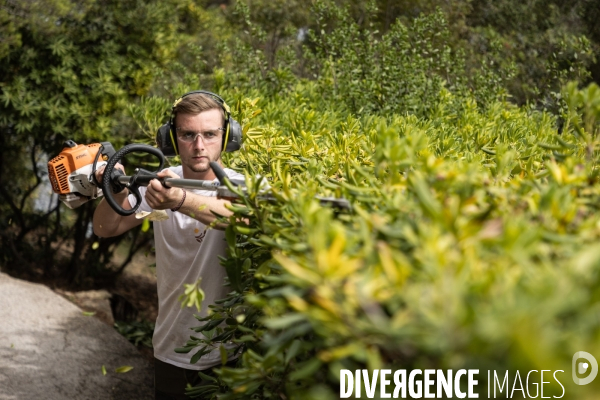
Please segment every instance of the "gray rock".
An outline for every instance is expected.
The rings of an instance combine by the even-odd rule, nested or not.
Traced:
[[[93,317],[83,315],[82,310],[44,286],[15,279],[0,272],[0,400],[28,400],[32,399],[63,400],[125,399],[130,400],[153,399],[153,367],[140,354],[136,348],[109,326]],[[115,369],[124,365],[133,366],[132,370],[126,373],[116,373]],[[107,375],[102,374],[102,365],[106,367]]]

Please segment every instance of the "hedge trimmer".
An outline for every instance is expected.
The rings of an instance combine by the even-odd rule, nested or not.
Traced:
[[[105,195],[106,200],[113,210],[124,217],[135,213],[141,203],[140,186],[147,186],[152,179],[157,179],[166,187],[174,187],[188,189],[198,189],[216,191],[218,198],[233,200],[240,197],[240,189],[243,196],[246,190],[245,181],[230,180],[219,164],[215,162],[210,163],[211,168],[219,181],[157,177],[157,173],[164,167],[164,155],[159,149],[145,144],[133,144],[127,145],[117,152],[109,142],[96,143],[87,145],[76,144],[73,140],[69,140],[64,143],[64,147],[60,154],[49,161],[48,166],[49,177],[54,192],[58,194],[61,201],[71,209],[76,208],[89,201]],[[133,152],[150,154],[158,158],[159,164],[157,171],[152,172],[138,167],[132,176],[127,176],[120,170],[115,168],[116,164],[126,155]],[[127,187],[136,199],[136,204],[129,210],[125,210],[114,200],[113,191],[118,192]],[[344,198],[317,197],[321,204],[328,204],[337,209],[344,210],[351,210],[349,202]],[[95,178],[95,171],[104,164],[105,168],[102,182],[97,182]],[[275,197],[266,190],[258,197],[262,200],[274,201]]]

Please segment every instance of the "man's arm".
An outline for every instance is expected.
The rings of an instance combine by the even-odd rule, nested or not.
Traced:
[[[233,213],[225,207],[225,204],[229,204],[229,202],[215,197],[205,196],[187,192],[184,203],[178,211],[200,221],[207,226],[214,223],[217,219],[211,211],[213,211],[220,215],[228,217]],[[227,226],[227,224],[217,223],[213,226],[217,229],[224,230]]]
[[[94,212],[93,219],[93,230],[96,235],[100,237],[110,237],[119,235],[142,223],[142,220],[135,218],[135,215],[126,216],[121,216],[114,211],[103,198]],[[117,194],[113,194],[114,199],[122,208],[127,210],[132,208],[127,197],[129,193],[128,189],[124,189],[123,191]],[[104,165],[96,173],[96,178],[98,182],[102,182],[104,170]]]
[[[100,237],[108,237],[117,236],[141,224],[143,220],[135,218],[135,215],[126,216],[122,216],[116,213],[103,198],[102,200],[95,210],[93,217],[93,229],[95,234]],[[121,193],[113,194],[114,199],[122,208],[127,210],[132,208],[127,197],[129,193],[127,189],[124,189]]]
[[[146,193],[145,198],[149,206],[156,210],[163,209],[173,209],[181,205],[178,211],[195,219],[208,226],[217,220],[212,211],[227,217],[233,213],[224,206],[230,202],[215,197],[198,195],[189,191],[186,191],[184,200],[184,190],[180,188],[166,188],[157,180],[151,180]],[[156,175],[174,178],[180,178],[170,170],[164,170]],[[221,223],[214,226],[218,229],[224,230],[227,225]]]

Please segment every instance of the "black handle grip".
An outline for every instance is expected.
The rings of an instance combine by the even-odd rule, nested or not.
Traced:
[[[134,181],[129,183],[127,187],[136,199],[136,204],[130,210],[126,210],[119,205],[114,199],[112,189],[113,184],[117,186],[122,185],[117,181],[118,177],[114,169],[116,164],[120,161],[123,156],[133,152],[138,152],[150,154],[156,156],[159,160],[160,164],[157,171],[162,170],[164,163],[164,155],[159,149],[145,144],[131,144],[125,146],[114,154],[108,161],[104,171],[102,183],[102,189],[107,202],[116,213],[123,216],[128,216],[135,213],[141,203],[141,195],[139,192],[139,184]]]
[[[225,179],[230,180],[233,186],[237,186],[239,185],[237,182],[231,181],[222,167],[217,162],[211,161],[209,164],[212,170],[219,181],[220,185],[225,185]]]

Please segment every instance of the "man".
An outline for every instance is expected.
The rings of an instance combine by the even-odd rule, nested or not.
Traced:
[[[228,290],[223,285],[226,274],[217,257],[226,255],[224,233],[219,230],[206,228],[216,220],[212,212],[227,216],[232,213],[224,207],[227,201],[217,199],[212,191],[166,188],[157,180],[152,180],[147,188],[141,187],[140,192],[143,199],[139,211],[166,210],[169,220],[154,222],[154,231],[156,255],[156,268],[159,309],[153,340],[155,363],[155,381],[156,399],[183,399],[186,383],[194,383],[198,378],[197,370],[210,373],[210,368],[221,365],[219,350],[214,351],[204,356],[195,364],[190,364],[191,354],[179,354],[174,352],[175,347],[183,346],[193,332],[189,329],[199,324],[193,315],[196,310],[189,308],[182,308],[177,299],[182,292],[184,284],[194,283],[202,277],[201,287],[206,295],[199,315],[207,316],[207,306],[226,296]],[[212,160],[221,163],[221,151],[238,149],[241,129],[238,123],[230,117],[228,107],[220,97],[209,92],[198,91],[187,93],[175,102],[169,123],[159,129],[159,147],[164,147],[163,152],[167,155],[169,144],[180,157],[182,165],[163,170],[157,175],[165,177],[205,180],[216,180],[215,176],[209,165]],[[119,235],[142,223],[134,215],[123,217],[114,212],[103,199],[95,211],[93,221],[94,232],[102,238]],[[131,209],[136,199],[125,190],[113,196],[123,209]],[[242,180],[244,176],[225,168],[228,177]],[[101,168],[95,176],[101,183],[103,172]]]

